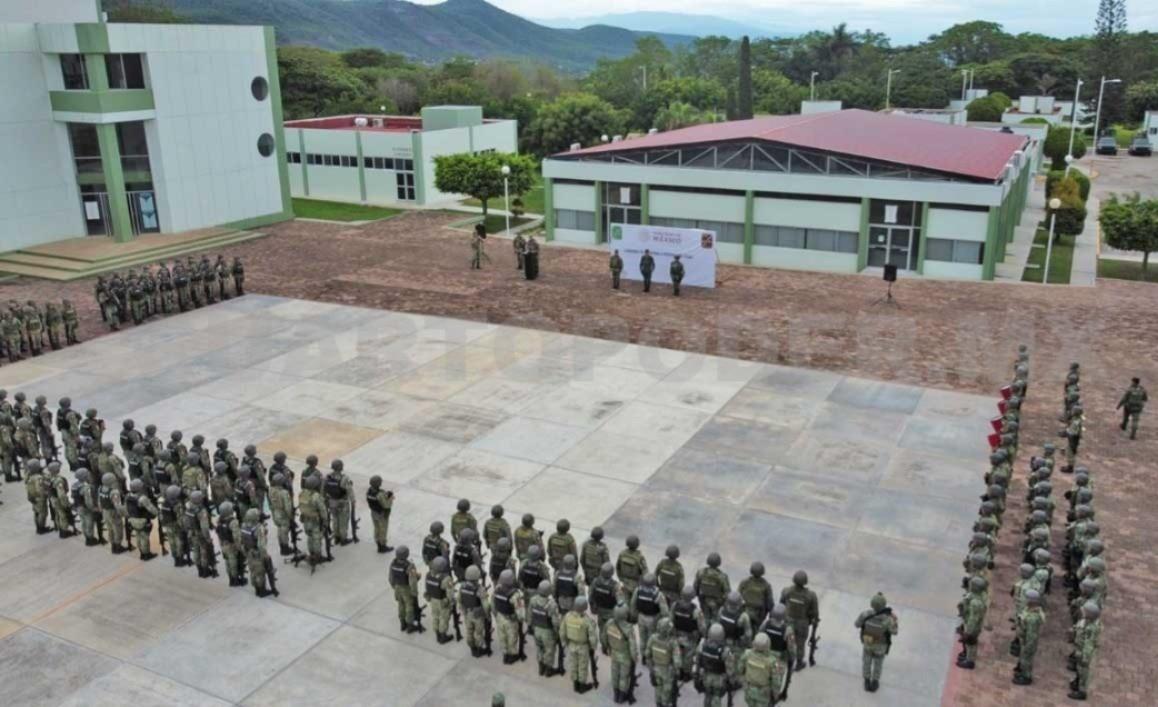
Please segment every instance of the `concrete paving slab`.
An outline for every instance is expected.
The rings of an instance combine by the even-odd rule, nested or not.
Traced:
[[[688,583],[692,580],[697,562],[701,562],[709,551],[720,549],[716,539],[730,522],[732,511],[727,504],[686,497],[676,492],[654,488],[649,483],[631,495],[623,504],[602,526],[609,537],[624,538],[632,534],[638,535],[643,543],[653,547],[653,552],[647,555],[651,570],[662,557],[667,544],[674,543],[680,546]],[[610,544],[613,559],[624,545],[620,543]]]
[[[563,360],[541,356],[530,355],[515,362],[499,371],[499,375],[506,379],[529,383],[553,383],[562,384],[574,379],[584,377],[586,371],[593,367],[589,364],[578,364],[569,360]]]
[[[647,485],[649,489],[668,491],[678,494],[707,501],[723,501],[734,505],[742,503],[768,477],[771,466],[757,462],[733,457],[713,451],[697,449],[690,445],[673,454],[651,478]]]
[[[750,386],[769,390],[783,396],[811,399],[826,399],[844,377],[839,374],[831,372],[773,365],[765,365],[763,369],[754,375],[750,382]]]
[[[541,355],[553,341],[560,337],[557,332],[511,327],[500,327],[473,340],[470,346],[487,349],[500,353],[504,353],[524,355]]]
[[[625,405],[628,399],[622,395],[609,391],[574,389],[569,386],[555,390],[548,391],[522,409],[520,415],[533,418],[590,429],[594,429],[600,426]]]
[[[882,488],[904,490],[922,494],[956,499],[963,503],[967,501],[971,504],[984,486],[983,480],[987,467],[953,458],[940,456],[900,448],[890,459],[880,484]]]
[[[690,358],[687,352],[656,347],[631,344],[626,344],[621,349],[603,357],[599,360],[601,365],[635,370],[648,373],[658,377],[662,377],[680,366]]]
[[[79,689],[115,669],[118,665],[115,660],[48,635],[34,629],[25,629],[0,640],[0,682],[3,686],[5,707],[38,707],[58,704]]]
[[[301,300],[291,300],[266,308],[266,314],[275,317],[295,321],[317,317],[337,310],[341,307],[335,304]]]
[[[675,409],[638,400],[627,404],[607,423],[607,430],[633,437],[674,444],[683,444],[693,436],[700,427],[709,420],[710,416],[697,410],[679,408]]]
[[[274,410],[287,410],[302,415],[317,416],[332,406],[350,399],[362,393],[363,389],[352,386],[313,380],[306,380],[289,386],[267,396],[251,402],[256,406]]]
[[[822,404],[820,400],[800,397],[777,395],[766,389],[750,384],[741,390],[720,410],[720,414],[730,417],[769,423],[801,430],[808,426],[820,409]]]
[[[24,628],[24,624],[8,619],[0,617],[0,640]]]
[[[522,459],[547,464],[552,463],[584,438],[589,432],[584,428],[516,416],[508,419],[471,443],[472,448],[491,452],[518,459]]]
[[[159,430],[189,430],[197,428],[203,423],[234,411],[243,405],[239,402],[206,396],[191,392],[178,394],[155,403],[118,416],[139,421],[142,427],[146,424],[156,424]]]
[[[73,400],[73,406],[80,411],[90,407],[96,408],[104,420],[117,419],[132,411],[155,404],[173,395],[171,388],[167,386],[163,387],[138,383],[133,383],[129,385],[123,384],[102,389],[85,396],[82,400]]]
[[[805,432],[780,457],[780,465],[799,472],[804,472],[824,477],[831,477],[866,486],[874,485],[879,481],[890,458],[892,448],[861,441],[850,440],[825,434]]]
[[[267,333],[255,338],[241,338],[234,343],[204,354],[197,359],[201,364],[224,369],[245,369],[282,355],[300,346],[300,342],[271,339]],[[262,318],[263,325],[267,326],[276,324],[281,328],[285,324],[276,319]],[[234,334],[234,336],[243,336],[243,334]]]
[[[596,364],[578,371],[565,383],[568,389],[595,391],[626,400],[638,398],[660,381],[663,376],[661,372],[649,372],[603,364]]]
[[[582,474],[559,468],[548,468],[536,476],[504,501],[504,505],[514,508],[537,508],[537,514],[550,519],[568,518],[578,528],[589,528],[601,523],[619,508],[637,489],[636,485],[610,479]]]
[[[283,373],[290,373],[304,377],[315,377],[327,370],[359,356],[353,339],[331,336],[311,342],[282,354],[255,364],[255,369]]]
[[[775,424],[720,416],[716,416],[701,427],[687,444],[691,447],[764,463],[775,463],[800,435],[799,430]]]
[[[765,478],[762,484],[743,502],[747,508],[773,514],[797,518],[847,529],[855,527],[860,518],[860,504],[863,497],[872,492],[872,488],[863,486],[843,480],[798,473],[776,466]]]
[[[26,360],[13,364],[7,364],[0,368],[0,384],[7,388],[17,389],[32,382],[57,375],[66,369],[63,360],[55,365],[47,365],[47,357],[40,358],[40,363],[34,363]]]
[[[952,553],[918,546],[866,533],[852,532],[836,564],[833,584],[848,592],[868,597],[877,591],[884,591],[893,604],[919,609],[945,617],[954,617],[960,593],[960,581],[963,571],[961,565],[961,552]]]
[[[723,530],[716,541],[719,548],[728,548],[727,554],[745,558],[749,561],[761,560],[769,572],[789,577],[796,571],[802,569],[808,572],[811,583],[821,586],[828,586],[834,578],[834,565],[843,560],[849,533],[845,530],[813,522],[755,511],[743,511],[731,526]]]
[[[363,427],[385,430],[398,429],[407,421],[435,406],[435,402],[380,390],[370,390],[334,405],[321,412],[319,417]]]
[[[284,411],[278,411],[246,405],[242,405],[227,413],[200,424],[197,430],[211,441],[220,438],[230,439],[236,445],[235,454],[247,444],[259,444],[284,431],[304,422],[310,418]],[[275,450],[269,446],[270,453]]]
[[[9,390],[23,389],[33,394],[29,397],[34,399],[36,395],[44,395],[55,410],[57,401],[63,397],[69,397],[75,400],[81,400],[96,392],[121,383],[118,379],[97,373],[72,370],[60,370],[44,376],[38,377],[27,383],[14,383],[8,382],[0,383]]]
[[[972,531],[972,524],[976,518],[976,510],[973,505],[954,499],[925,496],[886,488],[863,496],[859,500],[860,522],[857,526],[858,531],[941,550],[952,553],[960,550],[963,538],[968,538]]]
[[[249,369],[245,369],[224,376],[195,388],[192,392],[202,395],[220,399],[248,403],[271,395],[303,380],[300,376]]]
[[[423,621],[424,633],[407,634],[400,630],[396,601],[391,590],[387,590],[379,595],[349,620],[348,625],[392,640],[414,651],[425,652],[449,661],[458,661],[469,654],[463,643],[454,642],[439,645],[433,637],[433,631],[429,611],[424,612]],[[414,546],[412,558],[424,578],[427,570],[418,553],[418,547]]]
[[[843,378],[826,400],[830,402],[877,411],[911,414],[919,402],[922,391],[917,387],[861,379]]]
[[[138,568],[138,559],[127,554],[114,556],[109,553],[107,545],[100,548],[87,548],[80,539],[53,542],[49,552],[26,552],[4,563],[0,578],[0,597],[4,597],[3,610],[6,617],[30,624],[58,609],[75,598],[83,596],[92,589]],[[24,532],[31,532],[30,521]]]
[[[341,361],[311,376],[317,380],[369,388],[379,387],[414,368],[417,364],[401,359],[369,354],[359,354]]]
[[[561,384],[513,380],[502,376],[492,376],[473,384],[450,397],[448,402],[496,411],[511,415],[515,414],[550,391],[558,389]]]
[[[445,441],[460,444],[467,444],[490,431],[507,419],[505,414],[491,410],[450,403],[437,403],[414,411],[399,427],[403,430],[432,437]]]
[[[900,436],[909,417],[902,414],[876,410],[869,410],[826,402],[819,405],[815,416],[808,428],[812,432],[819,433],[848,440],[861,440],[874,444],[895,445]]]
[[[985,435],[976,429],[967,428],[930,418],[911,417],[907,422],[898,444],[902,448],[941,454],[984,464],[987,459],[989,450]]]
[[[398,431],[389,431],[343,457],[347,470],[368,475],[378,474],[391,483],[404,484],[418,477],[458,451],[459,446],[421,435]]]
[[[926,389],[913,414],[919,417],[931,417],[942,418],[962,424],[986,423],[992,417],[998,414],[997,401],[999,396],[989,397],[936,389]]]
[[[390,639],[350,627],[342,627],[314,647],[294,666],[245,699],[244,704],[253,707],[277,707],[288,704],[313,703],[321,693],[330,704],[350,706],[415,703],[451,670],[455,663],[424,650],[419,650]]]
[[[629,437],[606,429],[600,429],[593,432],[573,447],[555,462],[556,466],[571,470],[639,484],[651,477],[680,446],[678,443],[662,442]]]
[[[304,458],[311,454],[316,454],[321,460],[329,460],[345,456],[382,434],[381,430],[354,426],[321,418],[311,418],[295,425],[282,433],[266,439],[261,443],[264,448],[281,450],[296,458]]]
[[[426,490],[447,496],[466,498],[478,503],[489,505],[499,503],[515,492],[546,467],[540,463],[521,460],[473,449],[464,449],[416,479],[413,483]]]
[[[236,592],[216,607],[168,634],[165,639],[136,656],[132,662],[153,672],[185,684],[196,685],[205,692],[232,702],[238,702],[268,681],[341,625],[330,619],[293,609],[275,601],[258,600],[250,593]],[[211,650],[220,643],[222,636],[228,636],[229,651]]]
[[[488,692],[501,692],[510,705],[529,705],[548,704],[560,707],[576,707],[606,703],[608,697],[596,692],[589,692],[581,696],[571,693],[571,683],[565,679],[544,681],[532,675],[524,676],[513,670],[500,673],[465,663],[454,667],[455,679],[439,681],[417,704],[423,707],[442,707],[446,705],[464,705],[481,700],[485,703]],[[648,704],[643,698],[641,692],[637,692],[637,703]],[[486,686],[481,692],[479,686]],[[604,662],[600,662],[601,670]]]
[[[927,707],[938,702],[926,695],[895,687],[883,679],[880,689],[874,693],[863,691],[863,681],[859,669],[855,675],[818,666],[809,669],[799,677],[794,676],[790,691],[790,698],[793,703],[812,705],[838,705],[842,707],[878,707],[883,704],[892,707]],[[886,662],[885,675],[889,674],[892,667]]]

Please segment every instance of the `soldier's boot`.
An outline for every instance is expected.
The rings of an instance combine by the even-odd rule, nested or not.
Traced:
[[[58,532],[59,537],[63,539],[69,538],[77,534],[77,531],[72,530],[68,529],[60,529]]]
[[[143,552],[139,554],[142,561],[148,561],[154,559],[156,556],[156,554],[151,552]]]
[[[444,644],[450,642],[454,640],[452,636],[447,633],[436,633],[436,639],[439,644]]]
[[[293,555],[293,551],[292,547],[288,544],[284,543],[279,543],[279,550],[281,556],[289,556]]]
[[[100,541],[96,538],[92,537],[85,537],[85,546],[92,546],[101,545]]]
[[[261,587],[255,587],[255,595],[260,598],[264,598],[272,594],[271,590],[263,586]]]
[[[45,525],[47,524],[42,524],[38,522],[36,524],[36,534],[40,535],[46,534],[52,531]]]
[[[386,546],[381,543],[376,542],[377,550],[378,554],[384,554],[389,551],[386,550]]]
[[[593,685],[589,683],[581,683],[576,681],[574,684],[574,689],[576,693],[582,694],[586,693],[592,689]]]
[[[172,560],[173,558],[173,564],[175,568],[181,568],[185,566],[183,559],[174,554]]]
[[[400,630],[404,633],[411,633],[414,627],[406,622],[405,618],[399,617],[400,625]]]
[[[971,660],[965,659],[957,661],[957,666],[962,669],[971,670],[975,669],[975,662]]]
[[[1078,689],[1072,689],[1068,694],[1068,698],[1079,701],[1085,701],[1087,698],[1087,693]]]
[[[111,548],[111,553],[115,555],[121,554],[129,550],[125,546],[114,543]]]
[[[538,662],[538,673],[540,677],[544,677],[546,673],[546,669],[544,665],[540,662],[539,664]]]
[[[616,704],[622,704],[624,701],[623,692],[615,688],[613,698],[613,702]]]
[[[807,663],[802,659],[798,658],[795,665],[793,669],[796,672],[800,672],[806,669]]]
[[[871,688],[870,690],[871,692],[875,692],[879,689],[880,685],[879,680],[874,679],[871,684]]]
[[[1131,431],[1129,437],[1131,440],[1135,440],[1136,436],[1137,430],[1131,427]]]
[[[1016,685],[1025,686],[1032,684],[1032,678],[1027,677],[1015,668],[1014,674],[1011,682]]]
[[[863,680],[864,680],[864,690],[868,692],[872,692],[872,680],[866,676]]]

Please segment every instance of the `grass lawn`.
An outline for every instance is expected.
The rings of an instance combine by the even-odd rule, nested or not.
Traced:
[[[498,233],[506,230],[506,218],[504,215],[490,214],[485,218],[485,224],[487,233]],[[528,222],[532,219],[523,217],[511,219],[511,229]]]
[[[1152,259],[1147,270],[1143,272],[1141,262],[1104,259],[1098,259],[1098,277],[1153,282],[1158,283],[1158,262],[1153,262],[1158,259]]]
[[[536,214],[542,214],[544,209],[544,192],[541,175],[536,174],[532,188],[522,197],[524,204],[524,212]],[[505,205],[502,195],[489,201],[488,208],[503,209]],[[482,206],[481,202],[476,199],[468,199],[461,203],[472,206]]]
[[[398,209],[310,199],[293,198],[293,209],[296,217],[341,221],[361,221],[382,219],[394,216],[403,211]]]
[[[1062,236],[1054,243],[1051,254],[1051,264],[1049,270],[1049,282],[1055,284],[1069,284],[1074,248],[1074,236]],[[1043,245],[1039,248],[1033,248],[1027,261],[1027,266],[1023,273],[1022,281],[1042,283],[1045,274],[1044,265],[1048,232],[1045,228],[1039,228],[1036,233],[1034,243]],[[1039,268],[1031,269],[1029,264],[1037,264]]]

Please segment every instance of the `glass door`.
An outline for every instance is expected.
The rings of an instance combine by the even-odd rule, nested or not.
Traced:
[[[109,219],[108,196],[105,192],[81,192],[81,200],[82,214],[86,227],[86,234],[90,236],[105,236],[111,234]]]
[[[869,230],[869,243],[867,265],[871,267],[882,267],[886,264],[894,265],[900,270],[914,270],[916,265],[916,259],[914,229],[906,227],[871,226]]]
[[[901,270],[911,269],[909,265],[912,239],[912,228],[891,227],[889,231],[888,256],[887,262]]]

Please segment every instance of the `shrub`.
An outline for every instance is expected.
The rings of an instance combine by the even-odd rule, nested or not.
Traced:
[[[967,120],[971,122],[1000,122],[1004,109],[998,100],[990,96],[975,99],[968,104],[966,108],[967,112]]]
[[[1044,118],[1038,117],[1034,117],[1023,120],[1020,124],[1026,125],[1027,124],[1044,124],[1048,125],[1050,124],[1048,120]]]
[[[1066,166],[1065,159],[1069,146],[1071,131],[1070,127],[1056,126],[1050,126],[1043,148],[1044,155],[1049,157],[1052,164],[1051,168],[1055,170],[1064,170]],[[1074,136],[1073,145],[1073,156],[1075,160],[1081,158],[1086,152],[1086,145],[1084,136],[1079,133]]]
[[[1010,97],[1002,92],[996,91],[988,94],[988,97],[998,102],[1001,106],[1003,111],[1011,107],[1012,105],[1012,101]]]
[[[1071,178],[1064,178],[1055,185],[1053,196],[1061,201],[1060,207],[1055,211],[1047,207],[1047,217],[1056,214],[1056,221],[1054,229],[1055,237],[1066,235],[1076,236],[1082,233],[1087,212],[1083,201],[1080,196],[1080,190],[1078,182]]]
[[[1079,187],[1079,193],[1083,203],[1088,200],[1091,186],[1089,179],[1085,174],[1075,169],[1071,169],[1069,178],[1077,182]],[[1050,171],[1047,176],[1045,191],[1047,200],[1051,197],[1054,188],[1058,182],[1065,178],[1065,174],[1064,170],[1058,170]]]

